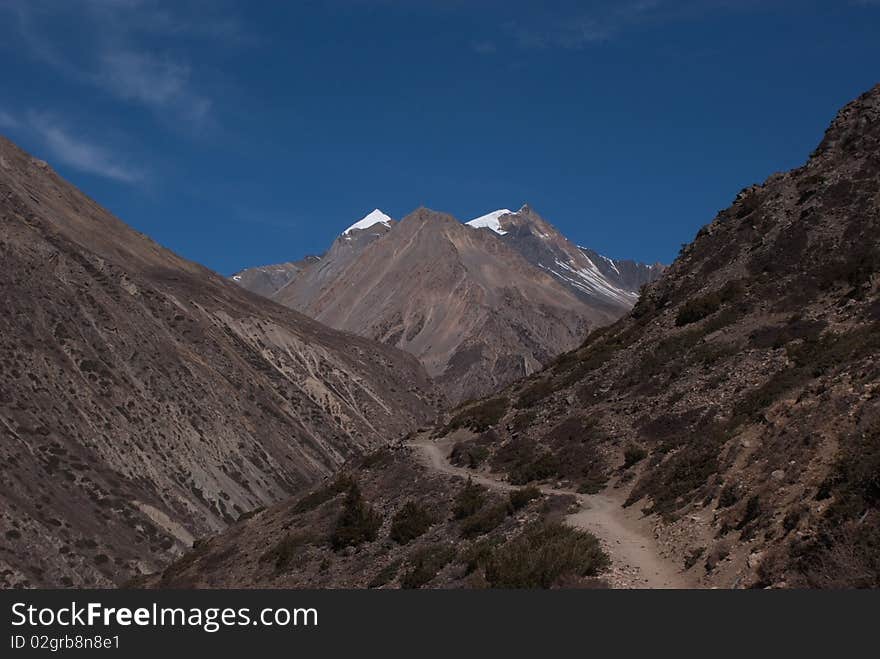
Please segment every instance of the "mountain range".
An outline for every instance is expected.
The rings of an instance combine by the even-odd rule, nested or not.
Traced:
[[[340,234],[326,254],[299,262],[247,269],[231,276],[242,286],[299,311],[327,325],[395,346],[417,356],[450,400],[458,402],[488,394],[517,379],[537,371],[559,353],[577,346],[591,329],[612,322],[628,311],[637,300],[640,287],[661,275],[664,266],[612,260],[575,245],[528,206],[516,211],[499,210],[464,224],[445,214],[419,208],[398,223],[377,208]]]
[[[49,166],[0,137],[0,451],[0,576],[1,587],[330,588],[551,588],[568,587],[876,588],[880,586],[880,97],[879,85],[841,109],[805,165],[744,189],[664,268],[607,259],[564,238],[530,208],[496,211],[467,222],[422,207],[397,222],[377,210],[342,233],[324,255],[224,277],[174,254],[126,225],[58,176]]]
[[[465,403],[446,415],[444,423],[354,461],[306,496],[278,503],[202,544],[184,560],[141,583],[148,586],[227,587],[597,587],[880,588],[880,128],[879,85],[840,111],[806,165],[740,191],[731,205],[703,227],[659,280],[647,286],[632,311],[614,324],[595,330],[578,348],[560,356],[545,368],[482,400]],[[504,214],[486,228],[505,231]]]

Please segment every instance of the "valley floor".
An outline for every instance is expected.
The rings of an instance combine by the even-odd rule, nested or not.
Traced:
[[[625,497],[607,492],[594,495],[581,494],[574,491],[542,486],[541,490],[544,494],[569,496],[575,499],[580,509],[568,515],[565,522],[576,528],[588,531],[600,539],[612,562],[612,566],[604,577],[614,588],[693,588],[698,586],[673,563],[661,555],[649,524],[633,509],[623,508],[622,503]],[[471,479],[476,483],[498,491],[512,491],[518,487],[484,472],[480,472],[452,465],[447,458],[453,442],[449,439],[438,441],[425,437],[411,442],[421,460],[428,468],[438,472]]]

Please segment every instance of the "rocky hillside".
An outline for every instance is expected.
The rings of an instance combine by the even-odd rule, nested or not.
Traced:
[[[632,313],[612,326],[593,332],[581,347],[559,357],[552,365],[487,400],[462,406],[435,434],[439,442],[453,443],[449,460],[470,469],[475,478],[502,478],[514,486],[532,485],[582,493],[590,502],[620,497],[619,519],[636,513],[653,526],[650,544],[689,584],[726,587],[880,587],[880,106],[880,86],[841,110],[807,165],[742,191],[732,204],[699,232],[661,279],[647,288]],[[277,554],[256,555],[228,534],[210,540],[203,555],[193,555],[164,574],[164,585],[220,583],[227,586],[266,583],[335,585],[537,585],[522,577],[538,556],[592,556],[590,546],[555,545],[526,531],[528,520],[494,513],[492,503],[482,502],[456,523],[459,509],[435,510],[417,526],[437,549],[400,550],[388,520],[342,548],[332,540],[354,520],[376,520],[366,513],[373,499],[385,520],[413,518],[410,500],[423,507],[462,496],[465,482],[401,478],[392,486],[376,487],[376,469],[418,469],[417,455],[402,447],[400,456],[384,468],[381,460],[352,470],[349,477],[366,485],[355,516],[341,496],[321,494],[255,515],[236,531],[240,537],[258,533]],[[297,535],[310,524],[306,513],[318,501],[331,520],[324,533]],[[556,578],[589,574],[580,563],[569,564]],[[227,564],[241,565],[233,579],[220,575]],[[606,544],[612,562],[627,545]],[[368,583],[357,577],[369,565],[378,567]]]
[[[157,588],[327,588],[440,587],[473,588],[548,587],[561,584],[582,587],[604,587],[608,558],[594,536],[561,524],[574,497],[543,494],[532,487],[499,492],[456,476],[433,471],[416,459],[410,447],[384,448],[357,462],[304,497],[254,512],[222,535],[197,541],[194,550],[162,573],[134,580],[129,586]]]
[[[161,566],[199,536],[222,529],[242,513],[298,492],[353,456],[385,443],[434,417],[438,398],[419,363],[406,353],[327,328],[295,312],[251,294],[206,269],[178,257],[134,231],[57,176],[46,163],[33,159],[0,137],[0,299],[0,480],[0,586],[107,586]]]
[[[492,233],[473,230],[447,215],[420,208],[382,235],[370,228],[342,236],[321,263],[282,289],[272,298],[332,327],[349,330],[415,354],[452,401],[461,401],[491,392],[514,380],[539,369],[561,351],[578,345],[591,327],[609,323],[623,312],[623,308],[591,305],[573,295],[549,275],[537,269]],[[361,233],[373,239],[364,247]]]

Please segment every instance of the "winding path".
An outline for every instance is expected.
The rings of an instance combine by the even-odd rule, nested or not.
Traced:
[[[629,588],[691,588],[696,587],[678,567],[660,555],[655,541],[645,521],[638,519],[632,511],[622,507],[620,502],[605,494],[585,495],[571,491],[548,487],[539,487],[543,493],[575,497],[582,509],[566,517],[566,522],[575,527],[589,531],[601,540],[612,561],[613,585]],[[435,471],[470,479],[493,490],[510,491],[519,487],[488,475],[452,465],[448,460],[449,447],[447,442],[438,442],[425,438],[409,443],[421,457],[424,464]]]

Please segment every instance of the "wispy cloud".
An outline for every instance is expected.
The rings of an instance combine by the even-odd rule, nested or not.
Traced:
[[[94,79],[96,83],[124,100],[137,102],[160,111],[166,111],[183,120],[198,125],[207,120],[212,104],[211,100],[193,90],[190,83],[191,71],[189,65],[167,58],[159,58],[147,53],[125,50],[103,52],[100,61],[100,69]]]
[[[473,51],[479,54],[491,54],[496,52],[497,48],[496,44],[492,41],[484,40],[476,41],[471,44]]]
[[[236,18],[224,14],[217,6],[191,0],[185,0],[169,5],[161,5],[153,0],[70,0],[62,3],[51,0],[0,0],[0,36],[16,37],[34,58],[55,69],[69,81],[93,87],[127,103],[147,108],[174,125],[199,132],[212,121],[213,100],[198,79],[197,70],[182,52],[191,47],[193,39],[223,39],[224,45],[246,42],[247,36]]]
[[[528,49],[543,48],[558,48],[575,50],[609,41],[618,36],[621,31],[633,24],[650,17],[655,11],[664,7],[662,0],[627,0],[622,2],[606,3],[597,3],[588,10],[572,10],[568,12],[547,12],[538,16],[531,16],[527,22],[513,20],[507,21],[503,26],[507,34],[511,36],[519,47]]]
[[[0,127],[11,129],[17,128],[20,125],[17,119],[8,113],[0,110]]]
[[[121,162],[116,155],[106,148],[73,136],[56,120],[49,115],[37,114],[29,114],[29,124],[38,135],[52,155],[60,161],[83,172],[126,183],[135,183],[144,180],[143,173]]]

